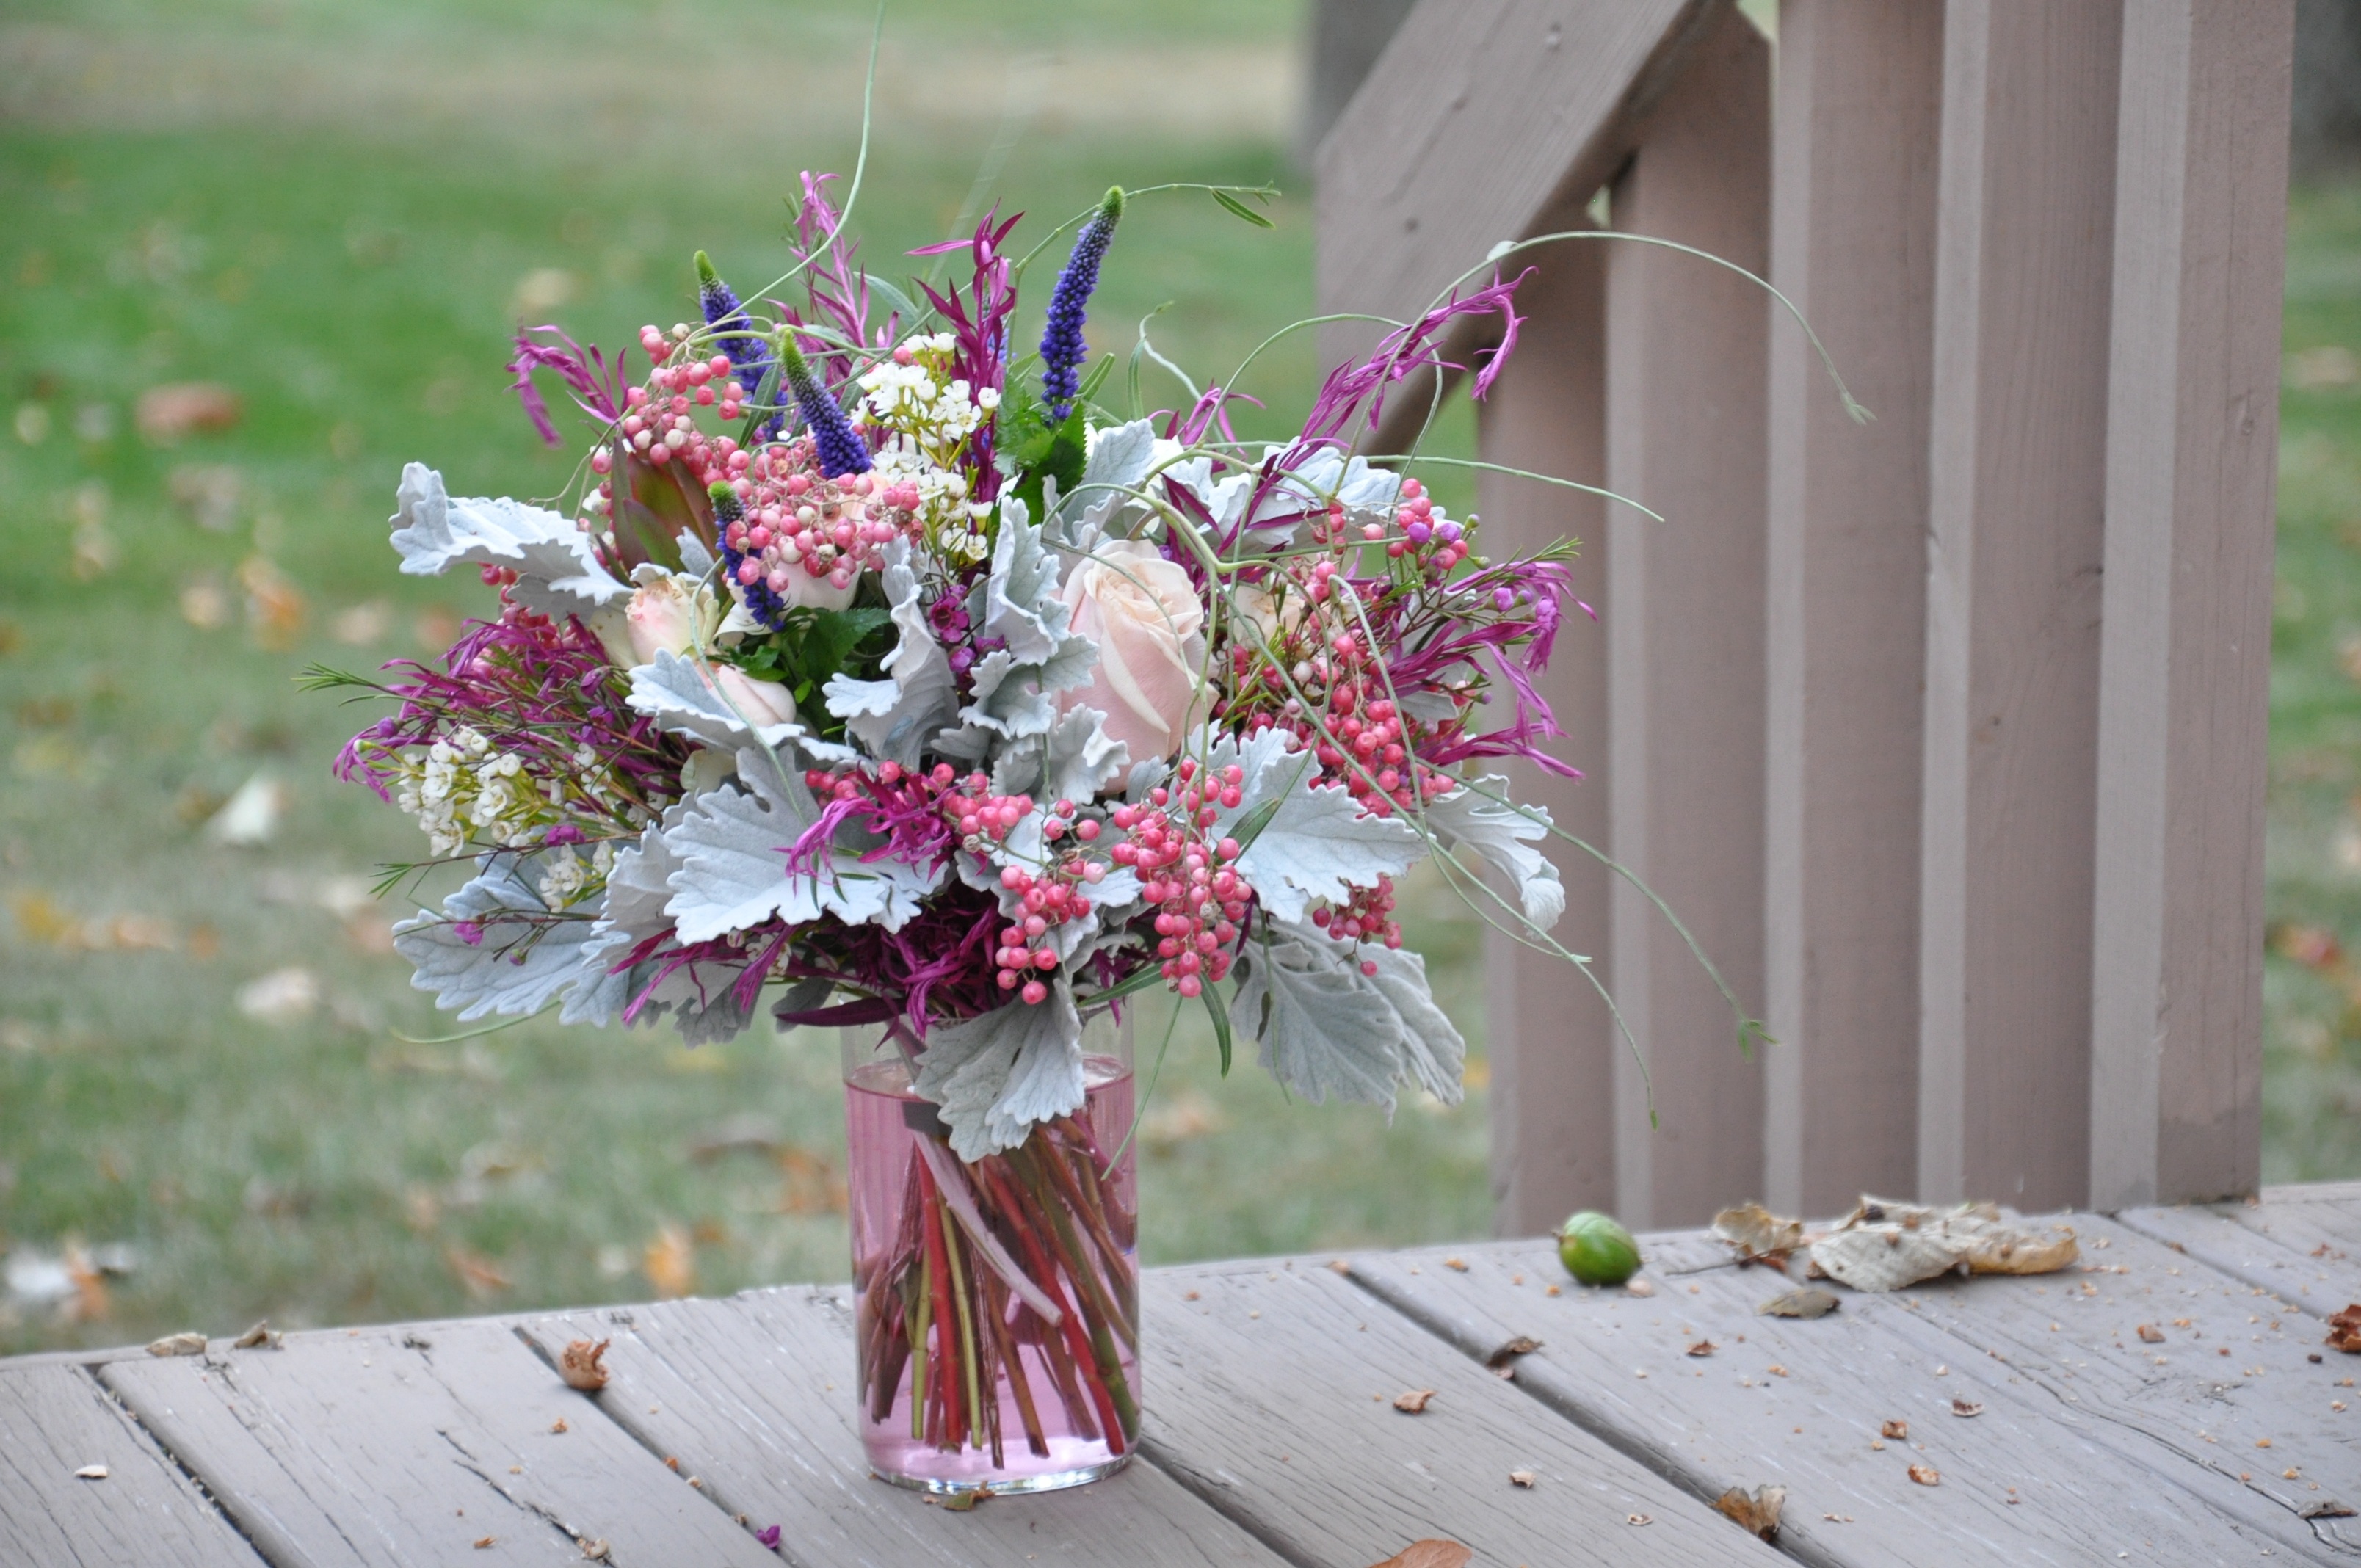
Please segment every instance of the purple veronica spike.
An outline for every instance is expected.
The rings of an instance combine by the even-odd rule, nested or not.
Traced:
[[[708,327],[731,327],[739,330],[718,339],[719,347],[730,361],[734,374],[751,400],[759,395],[762,379],[771,367],[772,359],[766,340],[757,333],[737,296],[715,271],[706,253],[699,249],[695,258],[700,281],[700,303],[704,319]]]
[[[1110,189],[1098,210],[1081,233],[1053,291],[1039,351],[1043,363],[1043,397],[1055,419],[1061,421],[1069,416],[1080,389],[1079,367],[1089,351],[1083,334],[1087,303],[1097,283],[1100,268],[1123,210],[1124,197],[1121,187]]]
[[[732,525],[743,520],[743,505],[730,484],[717,481],[708,490],[714,510],[715,532],[728,581],[735,585],[750,613],[771,630],[779,630],[784,622],[789,607],[779,594],[771,588],[759,569],[751,578],[741,576],[741,567],[748,558],[730,542]]]
[[[781,345],[785,382],[792,388],[797,404],[813,433],[818,466],[823,477],[835,477],[869,471],[873,466],[870,451],[862,438],[853,431],[840,404],[818,378],[791,338]]]

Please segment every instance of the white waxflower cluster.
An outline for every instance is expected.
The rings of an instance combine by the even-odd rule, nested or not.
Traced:
[[[857,378],[863,394],[855,419],[909,437],[917,449],[940,466],[950,467],[966,442],[998,406],[1000,393],[994,389],[973,389],[968,381],[951,375],[956,339],[948,332],[911,337]]]
[[[542,799],[533,782],[523,776],[522,758],[496,751],[487,738],[472,728],[460,728],[424,748],[404,747],[396,754],[403,773],[392,790],[397,806],[416,817],[437,856],[456,853],[472,839],[509,847],[521,847],[535,839]]]
[[[983,560],[991,546],[984,532],[992,509],[991,503],[970,500],[968,481],[962,474],[939,466],[928,458],[909,436],[897,433],[873,454],[875,480],[882,487],[907,486],[917,490],[919,499],[913,512],[922,525],[924,543],[941,559],[956,562]]]
[[[601,891],[613,861],[612,843],[601,841],[586,860],[577,846],[566,846],[541,858],[543,872],[537,889],[545,906],[552,911],[562,910]]]

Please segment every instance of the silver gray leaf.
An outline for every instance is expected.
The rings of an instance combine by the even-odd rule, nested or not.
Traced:
[[[581,614],[626,598],[632,590],[598,565],[588,536],[565,516],[508,499],[449,499],[439,473],[413,461],[403,468],[391,543],[403,558],[401,569],[406,575],[433,576],[460,563],[511,567],[521,574],[511,596],[530,609],[551,615]]]
[[[692,660],[659,648],[651,663],[630,671],[631,689],[626,702],[634,711],[653,716],[663,729],[711,747],[733,751],[745,742],[750,729]],[[788,739],[806,736],[801,725],[791,720],[763,725],[752,732],[765,747],[776,747]]]
[[[1552,821],[1545,808],[1511,806],[1488,796],[1508,795],[1508,780],[1499,775],[1486,775],[1477,781],[1477,789],[1463,786],[1426,806],[1427,827],[1446,849],[1465,845],[1477,850],[1483,858],[1487,880],[1504,899],[1515,901],[1536,929],[1548,930],[1564,911],[1565,893],[1556,866],[1532,844],[1548,837]]]
[[[917,1094],[937,1103],[951,1130],[950,1147],[970,1163],[1016,1146],[1041,1122],[1082,1109],[1085,1097],[1081,1024],[1068,979],[1060,972],[1044,1002],[1034,1005],[1013,1000],[978,1017],[930,1029],[916,1084]]]
[[[394,926],[394,947],[413,967],[412,987],[435,993],[437,1007],[457,1011],[461,1023],[489,1015],[528,1015],[582,987],[601,992],[607,946],[594,919],[581,917],[589,905],[559,916],[552,914],[518,870],[515,855],[485,856],[479,874],[445,900],[441,916],[423,912]],[[478,936],[472,943],[460,932],[463,922]],[[604,997],[585,997],[595,1009]]]

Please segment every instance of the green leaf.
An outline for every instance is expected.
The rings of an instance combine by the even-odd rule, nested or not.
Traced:
[[[897,330],[906,336],[913,333],[932,312],[920,309],[910,294],[882,278],[873,275],[864,275],[863,281],[870,293],[883,302],[890,312],[899,315]]]
[[[1269,218],[1251,209],[1225,191],[1217,189],[1211,192],[1214,201],[1232,214],[1257,227],[1271,229],[1276,226]]]
[[[1213,988],[1207,984],[1199,994],[1213,1022],[1220,1056],[1220,1075],[1226,1079],[1232,1067],[1233,1045],[1231,1026],[1225,1011],[1220,1004]]]

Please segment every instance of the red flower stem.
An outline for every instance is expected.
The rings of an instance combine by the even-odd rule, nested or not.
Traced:
[[[1012,1153],[1012,1165],[1022,1177],[1049,1223],[1052,1239],[1067,1271],[1095,1309],[1087,1324],[1088,1344],[1105,1394],[1111,1398],[1126,1437],[1135,1436],[1139,1429],[1139,1412],[1131,1396],[1109,1328],[1110,1324],[1129,1333],[1129,1327],[1096,1274],[1090,1268],[1071,1223],[1027,1146]]]
[[[962,1412],[958,1384],[960,1375],[959,1357],[955,1340],[956,1321],[951,1297],[950,1266],[939,1223],[939,1209],[930,1175],[921,1167],[917,1173],[921,1183],[922,1218],[933,1294],[934,1343],[932,1381],[940,1387],[943,1409],[942,1447],[957,1449],[962,1436]]]
[[[1010,1153],[1012,1166],[1049,1226],[1049,1238],[1060,1263],[1093,1309],[1093,1331],[1110,1321],[1136,1349],[1136,1332],[1090,1263],[1057,1191],[1039,1168],[1060,1163],[1054,1150],[1047,1151],[1047,1158],[1038,1158],[1029,1144]]]
[[[1014,1225],[1038,1281],[1062,1310],[1059,1329],[1064,1335],[1075,1369],[1098,1411],[1104,1440],[1114,1453],[1126,1453],[1125,1434],[1108,1391],[1094,1365],[1096,1358],[1089,1338],[1080,1323],[1076,1308],[1070,1303],[1057,1271],[1043,1252],[1040,1237],[1042,1227],[1028,1222]],[[996,1170],[989,1170],[990,1179],[1001,1196],[1004,1213],[1031,1220],[1007,1180]]]
[[[1084,1230],[1096,1247],[1104,1271],[1112,1289],[1099,1289],[1095,1277],[1091,1280],[1094,1295],[1099,1296],[1126,1343],[1137,1352],[1137,1331],[1123,1298],[1129,1296],[1130,1271],[1127,1261],[1106,1229],[1104,1220],[1063,1155],[1045,1141],[1044,1157],[1040,1160],[1076,1212],[1082,1216]],[[1075,1262],[1087,1268],[1090,1261],[1078,1248]]]
[[[1005,1368],[1027,1436],[1028,1449],[1038,1456],[1048,1457],[1049,1449],[1033,1398],[1029,1379],[1022,1363],[1020,1351],[1006,1320],[1007,1299],[1005,1285],[990,1276],[981,1276],[978,1281],[983,1294],[986,1317],[1000,1364]]]

